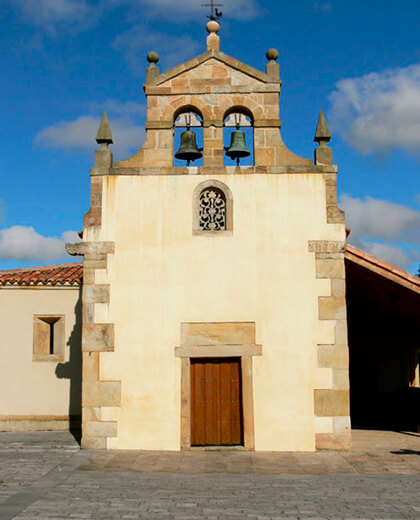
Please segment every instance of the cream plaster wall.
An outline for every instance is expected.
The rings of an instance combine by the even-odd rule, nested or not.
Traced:
[[[3,374],[0,380],[0,416],[69,416],[71,398],[74,409],[70,411],[72,415],[80,415],[80,320],[76,327],[76,311],[81,316],[78,288],[40,288],[0,288],[0,364]],[[35,314],[46,315],[65,315],[65,361],[61,363],[46,361],[33,362],[33,318]],[[75,394],[78,389],[79,397]]]
[[[131,449],[180,449],[180,360],[174,357],[174,347],[180,344],[181,322],[256,321],[256,342],[263,345],[263,356],[253,358],[254,376],[255,450],[314,450],[314,390],[320,375],[317,371],[316,343],[330,342],[333,337],[333,322],[318,322],[318,295],[330,296],[330,281],[315,279],[315,256],[308,252],[308,240],[345,240],[344,225],[326,223],[325,180],[323,174],[235,175],[203,175],[109,176],[104,178],[102,230],[86,240],[115,241],[116,255],[109,255],[108,269],[97,272],[96,283],[110,283],[110,304],[95,305],[95,322],[115,322],[115,352],[101,354],[100,380],[122,380],[122,409],[102,410],[102,420],[118,420],[118,437],[108,439],[108,448]],[[225,182],[233,193],[233,236],[192,236],[192,195],[198,183],[212,178]]]

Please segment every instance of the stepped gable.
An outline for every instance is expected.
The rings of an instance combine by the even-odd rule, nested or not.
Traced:
[[[19,269],[0,271],[0,286],[64,286],[82,286],[83,264],[79,262],[75,263],[35,267],[31,267]]]

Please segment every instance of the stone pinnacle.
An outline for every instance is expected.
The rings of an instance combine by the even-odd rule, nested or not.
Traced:
[[[104,112],[96,138],[97,143],[100,144],[106,144],[108,145],[113,143],[113,140],[107,114],[108,113]]]
[[[322,109],[321,108],[317,124],[316,131],[314,139],[314,141],[320,143],[318,144],[329,142],[331,139],[331,135]]]

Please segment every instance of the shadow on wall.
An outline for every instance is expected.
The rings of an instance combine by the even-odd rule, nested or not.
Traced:
[[[79,296],[74,310],[75,314],[75,324],[67,342],[67,346],[69,346],[69,361],[63,363],[59,363],[56,368],[56,376],[60,379],[70,379],[70,384],[69,407],[70,427],[70,431],[76,440],[80,445],[81,433],[81,407],[82,373],[82,355],[81,351],[82,329],[82,290],[80,287]]]

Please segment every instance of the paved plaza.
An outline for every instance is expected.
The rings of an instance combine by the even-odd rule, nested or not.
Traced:
[[[77,443],[68,432],[0,433],[0,519],[76,519],[114,520],[119,519],[229,519],[305,519],[310,520],[331,519],[420,519],[420,434],[409,433],[354,431],[353,436],[353,450],[348,452],[286,453],[256,453],[229,450],[178,452],[111,451],[107,452],[80,451]]]

